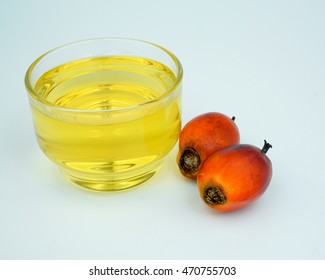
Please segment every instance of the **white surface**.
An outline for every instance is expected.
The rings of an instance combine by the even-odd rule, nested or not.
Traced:
[[[324,150],[325,58],[325,1],[302,1],[139,1],[68,1],[32,1],[5,0],[1,5],[0,13],[1,43],[1,113],[0,259],[325,259],[325,203]],[[143,186],[132,191],[115,194],[100,194],[85,191],[71,185],[62,178],[57,168],[41,152],[36,143],[28,101],[23,82],[25,72],[30,63],[41,54],[54,47],[77,40],[104,36],[132,37],[158,43],[176,54],[184,66],[183,123],[204,112],[217,111],[236,116],[236,122],[240,130],[242,142],[260,146],[266,138],[274,147],[267,153],[273,163],[274,175],[268,190],[260,200],[243,210],[226,214],[214,213],[200,201],[195,183],[185,179],[179,174],[175,161],[177,146],[169,155],[160,173]]]

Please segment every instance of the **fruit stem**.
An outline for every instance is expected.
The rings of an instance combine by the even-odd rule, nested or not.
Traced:
[[[204,190],[203,197],[204,201],[208,204],[213,205],[221,205],[226,203],[227,202],[227,198],[226,197],[219,187],[213,186],[206,186]]]
[[[185,148],[181,156],[179,165],[180,167],[185,173],[190,174],[194,174],[199,168],[201,164],[201,160],[199,155],[197,151],[193,148],[192,147],[188,147],[186,148]]]
[[[272,145],[270,144],[265,140],[264,141],[264,145],[262,149],[261,150],[265,155],[269,149],[272,148]]]
[[[231,119],[233,120],[231,121],[236,121],[234,120],[236,119],[234,115]]]

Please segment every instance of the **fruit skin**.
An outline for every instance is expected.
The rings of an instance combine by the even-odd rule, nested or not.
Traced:
[[[181,131],[179,139],[179,149],[176,160],[180,170],[183,175],[191,179],[196,179],[198,170],[206,158],[214,152],[222,148],[232,145],[238,144],[240,139],[239,131],[234,121],[234,117],[230,118],[222,113],[214,112],[208,112],[210,113],[203,114],[196,117],[187,123]]]
[[[202,165],[197,176],[197,180],[200,196],[207,205],[215,210],[223,212],[233,211],[246,206],[260,197],[266,190],[271,180],[272,174],[272,164],[270,160],[266,155],[267,150],[272,146],[266,142],[262,150],[254,146],[245,144],[241,144],[224,148],[212,154]]]

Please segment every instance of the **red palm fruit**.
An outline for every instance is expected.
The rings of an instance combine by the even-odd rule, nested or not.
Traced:
[[[265,141],[263,148],[261,150],[254,146],[243,144],[227,147],[214,153],[202,164],[197,177],[197,181],[200,195],[204,202],[210,207],[216,210],[225,212],[239,209],[251,203],[260,197],[266,190],[271,180],[272,174],[272,164],[266,154],[271,145]]]
[[[192,179],[196,179],[198,171],[201,165],[207,157],[219,149],[232,145],[238,144],[240,138],[238,129],[234,121],[235,117],[231,118],[223,114],[215,112],[210,112],[196,117],[187,123],[181,131],[179,139],[179,149],[176,160],[179,167],[180,171],[184,176]]]

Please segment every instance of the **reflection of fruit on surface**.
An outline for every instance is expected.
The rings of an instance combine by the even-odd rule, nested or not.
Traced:
[[[254,146],[242,144],[224,148],[214,153],[206,159],[199,170],[197,178],[199,190],[201,197],[206,204],[213,209],[226,212],[235,210],[243,207],[258,199],[266,190],[271,180],[272,174],[272,164],[266,154],[271,145],[265,141],[264,147],[261,150]]]
[[[196,117],[187,123],[182,130],[179,139],[179,149],[177,157],[177,163],[182,174],[187,177],[192,179],[196,179],[197,173],[204,160],[212,153],[222,148],[239,143],[239,131],[234,121],[235,117],[231,118],[223,114],[215,112],[211,112]]]

